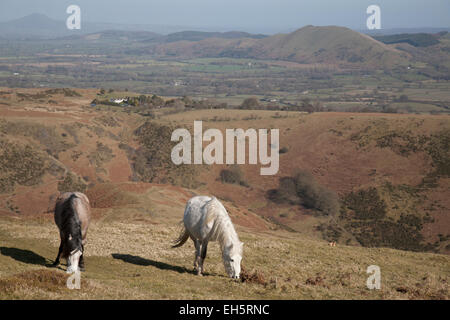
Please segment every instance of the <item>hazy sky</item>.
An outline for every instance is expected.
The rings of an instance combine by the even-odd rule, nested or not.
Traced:
[[[293,0],[67,0],[0,0],[0,21],[6,21],[33,13],[43,13],[52,18],[63,20],[67,18],[66,9],[71,4],[80,5],[82,21],[119,23],[171,25],[228,29],[233,30],[239,29],[254,32],[280,32],[310,24],[315,25],[336,25],[345,26],[355,29],[365,29],[367,16],[366,9],[370,4],[378,4],[381,8],[381,28],[414,27],[450,27],[450,0]]]

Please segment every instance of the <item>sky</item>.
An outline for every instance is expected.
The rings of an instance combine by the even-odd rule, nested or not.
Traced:
[[[367,7],[374,4],[379,6],[381,10],[381,25],[382,29],[397,28],[442,27],[450,27],[450,0],[264,0],[0,0],[0,21],[7,21],[34,13],[42,13],[58,20],[65,20],[69,15],[65,12],[68,6],[74,4],[80,6],[82,21],[128,24],[143,24],[185,26],[194,28],[205,28],[225,30],[239,30],[252,32],[271,33],[288,31],[307,25],[337,25],[359,30],[366,29],[366,21],[369,16],[366,12]]]

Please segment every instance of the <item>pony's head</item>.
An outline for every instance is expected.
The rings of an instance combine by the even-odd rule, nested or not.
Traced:
[[[243,246],[242,242],[238,241],[237,243],[233,243],[229,245],[224,248],[223,256],[223,260],[225,268],[227,273],[231,278],[238,279],[240,275],[241,269],[241,265]]]
[[[79,249],[77,249],[70,253],[70,254],[67,260],[67,263],[68,267],[66,272],[69,273],[73,273],[78,271],[79,265],[79,260],[82,253]]]
[[[81,237],[80,235],[73,237],[70,233],[64,244],[64,256],[66,257],[67,261],[67,265],[68,267],[66,272],[69,273],[73,273],[77,271],[78,271],[79,261],[80,258],[83,252]]]

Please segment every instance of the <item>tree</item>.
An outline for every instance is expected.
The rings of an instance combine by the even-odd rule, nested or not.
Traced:
[[[309,113],[314,113],[312,112],[316,111],[314,107],[311,103],[311,100],[308,98],[304,98],[301,103],[300,111],[308,112]]]
[[[241,108],[244,109],[251,109],[259,106],[259,103],[257,99],[253,97],[249,98],[246,98],[241,105]]]
[[[153,95],[152,98],[152,104],[155,106],[162,106],[164,104],[164,100],[160,97],[156,95]]]
[[[407,102],[409,99],[407,95],[403,94],[399,97],[398,101],[401,102]]]
[[[319,101],[315,101],[313,104],[313,108],[314,112],[323,112],[324,110],[323,104]]]

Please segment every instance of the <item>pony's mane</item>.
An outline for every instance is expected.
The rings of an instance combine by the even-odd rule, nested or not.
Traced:
[[[206,209],[208,217],[207,217],[206,221],[215,220],[211,232],[211,239],[215,239],[219,242],[222,252],[224,252],[226,245],[233,244],[239,244],[240,241],[234,227],[232,222],[226,210],[220,202],[214,197],[204,205]],[[240,253],[242,256],[242,251],[240,247]]]

